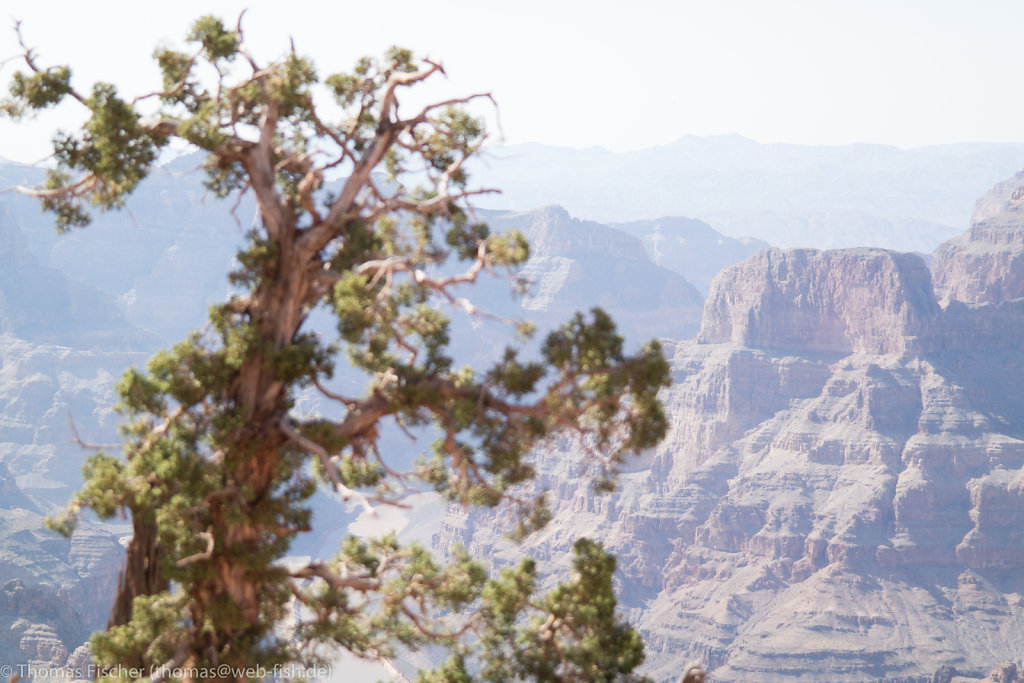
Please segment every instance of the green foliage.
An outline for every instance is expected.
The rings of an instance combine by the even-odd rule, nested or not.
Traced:
[[[56,166],[37,193],[61,229],[87,223],[93,210],[117,209],[147,174],[161,147],[174,137],[206,152],[207,185],[219,198],[252,191],[261,209],[261,225],[250,234],[230,278],[240,292],[210,311],[210,326],[150,360],[147,370],[130,369],[118,385],[125,443],[122,457],[97,452],[86,462],[84,487],[53,528],[68,534],[82,508],[105,518],[127,511],[140,534],[129,545],[129,573],[147,567],[169,583],[166,589],[132,573],[121,586],[135,606],[93,643],[101,667],[245,667],[319,661],[325,646],[341,646],[365,658],[391,657],[402,648],[445,647],[451,659],[421,681],[513,680],[584,681],[629,680],[642,659],[641,639],[615,615],[614,560],[589,540],[577,542],[571,580],[542,596],[532,560],[490,578],[484,566],[460,550],[442,564],[421,546],[400,544],[393,536],[365,542],[349,537],[334,560],[294,568],[281,563],[295,537],[310,530],[309,499],[321,486],[351,498],[397,502],[411,489],[431,487],[461,505],[509,505],[517,520],[512,536],[521,537],[550,519],[545,495],[519,495],[534,473],[530,456],[551,437],[571,437],[596,470],[595,487],[609,489],[620,461],[659,442],[667,427],[657,391],[668,384],[668,368],[656,342],[628,356],[611,320],[600,310],[577,316],[547,337],[537,358],[521,358],[518,342],[534,333],[527,322],[512,323],[518,338],[489,369],[460,368],[449,354],[449,309],[478,314],[456,289],[489,272],[511,272],[529,257],[529,246],[520,232],[493,233],[472,212],[465,164],[486,138],[485,128],[456,101],[399,114],[398,96],[440,70],[400,48],[321,79],[311,61],[291,50],[281,61],[260,66],[244,47],[241,34],[214,17],[202,17],[187,35],[192,51],[156,50],[163,89],[134,100],[124,100],[110,84],[95,84],[88,97],[73,89],[68,68],[40,69],[27,50],[28,75],[16,73],[1,111],[15,118],[72,98],[90,114],[81,130],[54,138]],[[379,447],[380,430],[395,427],[433,432],[430,454],[409,470],[396,472]],[[326,388],[340,357],[366,376],[364,391],[344,397]],[[324,340],[306,329],[307,316],[319,306],[337,318],[337,339]],[[332,410],[300,419],[293,409],[299,391],[320,391]],[[160,106],[156,115],[141,119],[137,104],[149,96]],[[317,107],[325,96],[342,112],[331,119]],[[341,170],[345,181],[325,183],[326,173]],[[297,601],[302,617],[285,627]]]
[[[141,596],[135,600],[132,624],[113,628],[106,632],[97,633],[92,640],[94,658],[99,662],[109,662],[114,675],[103,677],[111,682],[125,679],[120,674],[118,663],[135,661],[135,652],[144,651],[152,662],[169,661],[174,653],[174,634],[177,628],[178,617],[186,601],[186,596],[162,594],[155,596]]]
[[[600,545],[588,539],[580,539],[574,546],[573,569],[571,579],[538,599],[532,596],[536,580],[535,568],[531,561],[524,561],[517,568],[504,570],[498,579],[490,582],[483,593],[482,612],[487,625],[481,640],[485,664],[480,673],[479,679],[496,683],[513,680],[604,682],[634,680],[631,672],[643,662],[643,643],[638,633],[616,616],[612,578],[615,568],[615,559],[604,552]],[[523,625],[521,615],[525,607],[540,612]]]
[[[187,41],[201,44],[206,58],[211,62],[215,63],[220,60],[232,60],[239,52],[240,38],[237,33],[227,30],[220,19],[211,15],[206,15],[195,21],[187,36]]]
[[[58,104],[64,96],[70,93],[70,84],[71,70],[66,66],[50,68],[32,75],[17,72],[13,75],[9,90],[10,96],[0,103],[0,111],[13,118],[20,119],[27,112],[40,110]]]

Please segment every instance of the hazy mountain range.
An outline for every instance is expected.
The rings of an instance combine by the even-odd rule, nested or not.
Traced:
[[[670,144],[633,152],[613,153],[601,148],[577,149],[525,144],[496,148],[473,169],[480,183],[503,190],[501,195],[481,198],[484,207],[532,207],[558,203],[576,217],[606,222],[621,222],[677,215],[703,220],[730,237],[756,237],[777,246],[829,248],[871,246],[928,253],[940,243],[964,230],[976,199],[995,183],[1024,168],[1024,144],[976,143],[904,149],[882,145],[813,146],[757,143],[737,135],[706,137],[686,136]]]

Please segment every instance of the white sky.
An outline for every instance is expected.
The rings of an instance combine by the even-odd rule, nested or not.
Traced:
[[[152,89],[158,80],[150,55],[157,42],[178,44],[194,17],[213,11],[232,24],[242,7],[249,7],[243,27],[258,58],[282,55],[292,36],[299,51],[313,56],[322,74],[349,67],[356,58],[398,44],[443,61],[450,79],[424,94],[431,99],[475,91],[491,91],[498,101],[505,142],[533,141],[575,147],[598,145],[619,151],[668,143],[685,135],[739,133],[759,141],[811,144],[884,143],[905,147],[968,141],[1024,141],[1024,89],[1021,85],[1023,4],[1018,0],[714,0],[667,2],[655,0],[518,0],[512,3],[475,0],[290,2],[286,0],[138,2],[26,2],[8,2],[0,22],[21,18],[28,43],[38,48],[43,64],[72,63],[81,90],[94,79],[113,80],[128,95]],[[0,123],[0,157],[33,162],[47,153],[50,132],[67,118],[52,114],[29,126]],[[0,59],[18,54],[12,31],[0,25]],[[0,73],[5,84],[16,65],[10,61]]]

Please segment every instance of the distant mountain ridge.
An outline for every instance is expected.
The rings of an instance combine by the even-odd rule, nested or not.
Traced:
[[[684,258],[666,259],[660,264],[652,260],[645,241],[618,226],[610,226],[574,218],[561,206],[549,206],[524,212],[487,212],[487,219],[494,228],[500,230],[515,228],[524,233],[531,246],[531,258],[519,274],[530,283],[518,315],[535,319],[545,329],[565,322],[574,312],[600,306],[610,314],[633,343],[641,343],[652,337],[687,338],[697,331],[704,297],[683,275],[688,263]],[[713,261],[730,258],[726,249],[710,250],[692,249],[695,259],[701,254]]]
[[[751,236],[781,247],[830,248],[868,246],[927,252],[963,230],[976,198],[994,184],[1024,167],[1024,143],[971,143],[905,149],[882,145],[808,146],[785,144],[761,144],[737,135],[703,137],[687,136],[670,144],[632,152],[614,153],[600,148],[578,149],[545,146],[533,143],[495,148],[472,169],[479,183],[503,190],[501,195],[481,198],[480,205],[493,208],[530,207],[558,203],[578,217],[605,222],[622,222],[666,216],[685,216],[702,220],[733,237]]]

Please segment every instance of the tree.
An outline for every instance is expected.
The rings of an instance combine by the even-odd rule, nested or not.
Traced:
[[[448,354],[449,322],[443,310],[481,315],[458,291],[487,271],[512,269],[528,258],[528,245],[519,233],[493,234],[474,217],[465,165],[485,141],[484,127],[463,108],[480,94],[433,104],[408,114],[398,107],[401,93],[443,71],[440,65],[397,48],[325,78],[293,48],[281,60],[262,65],[247,51],[240,22],[233,30],[214,17],[202,17],[188,35],[189,50],[157,49],[155,56],[164,77],[160,90],[127,100],[108,82],[76,90],[68,67],[44,68],[22,41],[27,71],[14,74],[2,111],[16,118],[70,99],[89,110],[80,131],[55,135],[55,163],[43,187],[21,189],[40,197],[62,231],[88,224],[92,210],[119,209],[173,139],[206,153],[207,188],[220,198],[253,193],[261,218],[230,277],[240,292],[212,310],[208,329],[153,357],[146,372],[130,369],[118,385],[125,443],[121,456],[95,452],[86,463],[84,487],[54,526],[68,534],[84,508],[103,518],[129,513],[134,531],[109,629],[93,638],[94,657],[111,679],[140,677],[245,680],[265,677],[276,665],[316,661],[329,643],[366,658],[389,657],[397,647],[445,646],[451,659],[422,680],[626,680],[643,658],[638,634],[616,616],[611,580],[615,561],[591,540],[577,542],[572,581],[538,596],[536,571],[529,559],[493,578],[462,550],[442,564],[420,546],[401,546],[393,536],[368,543],[349,537],[334,560],[287,568],[280,561],[296,536],[310,529],[309,499],[322,484],[347,497],[393,504],[411,487],[429,485],[461,505],[512,505],[523,533],[545,522],[544,500],[516,500],[515,487],[532,476],[529,454],[547,439],[571,435],[596,463],[597,486],[607,488],[621,459],[658,443],[666,426],[656,392],[668,383],[667,365],[656,342],[627,357],[611,320],[599,310],[577,316],[543,340],[537,358],[525,361],[514,343],[486,372],[458,366]],[[376,446],[385,426],[436,432],[430,458],[397,472]],[[342,353],[367,379],[362,395],[343,395],[328,382]],[[301,419],[292,411],[296,392],[311,387],[335,407],[332,416]],[[338,339],[326,340],[308,330],[308,316],[317,307],[334,313]],[[287,629],[282,624],[296,602],[303,616]]]

